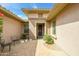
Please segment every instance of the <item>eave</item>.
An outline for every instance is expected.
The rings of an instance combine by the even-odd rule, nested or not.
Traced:
[[[59,14],[62,10],[62,9],[69,4],[66,3],[59,3],[55,4],[55,5],[50,11],[46,21],[50,21],[52,19],[58,15],[56,14]]]
[[[0,6],[0,12],[7,16],[8,17],[15,19],[21,22],[25,23],[27,21],[25,21],[19,17],[8,10],[7,11],[4,7]]]
[[[21,10],[26,14],[30,14],[39,13],[49,13],[50,10],[48,9],[28,9],[25,8]]]

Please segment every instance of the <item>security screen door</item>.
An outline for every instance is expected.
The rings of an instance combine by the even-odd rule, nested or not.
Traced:
[[[37,23],[37,38],[43,38],[44,34],[44,23]]]

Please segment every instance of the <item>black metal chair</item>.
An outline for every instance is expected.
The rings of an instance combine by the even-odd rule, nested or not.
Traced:
[[[11,51],[11,47],[12,41],[9,40],[9,43],[8,41],[6,42],[7,41],[3,39],[2,40],[0,36],[0,42],[1,48],[1,52],[3,52],[4,48],[7,46],[9,46],[9,51]]]
[[[29,34],[27,33],[23,33],[21,37],[21,39],[25,41],[27,38],[29,41]]]

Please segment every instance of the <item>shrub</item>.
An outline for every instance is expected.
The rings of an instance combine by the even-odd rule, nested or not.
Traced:
[[[44,39],[45,43],[50,44],[54,44],[54,37],[53,37],[50,35],[45,35],[43,39]]]

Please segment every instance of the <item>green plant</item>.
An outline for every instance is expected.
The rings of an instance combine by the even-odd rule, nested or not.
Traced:
[[[2,33],[2,31],[3,25],[2,27],[3,23],[3,20],[1,16],[0,19],[0,33]]]
[[[46,34],[43,39],[44,39],[45,43],[50,44],[54,44],[54,37],[53,37],[50,35],[48,35]]]

